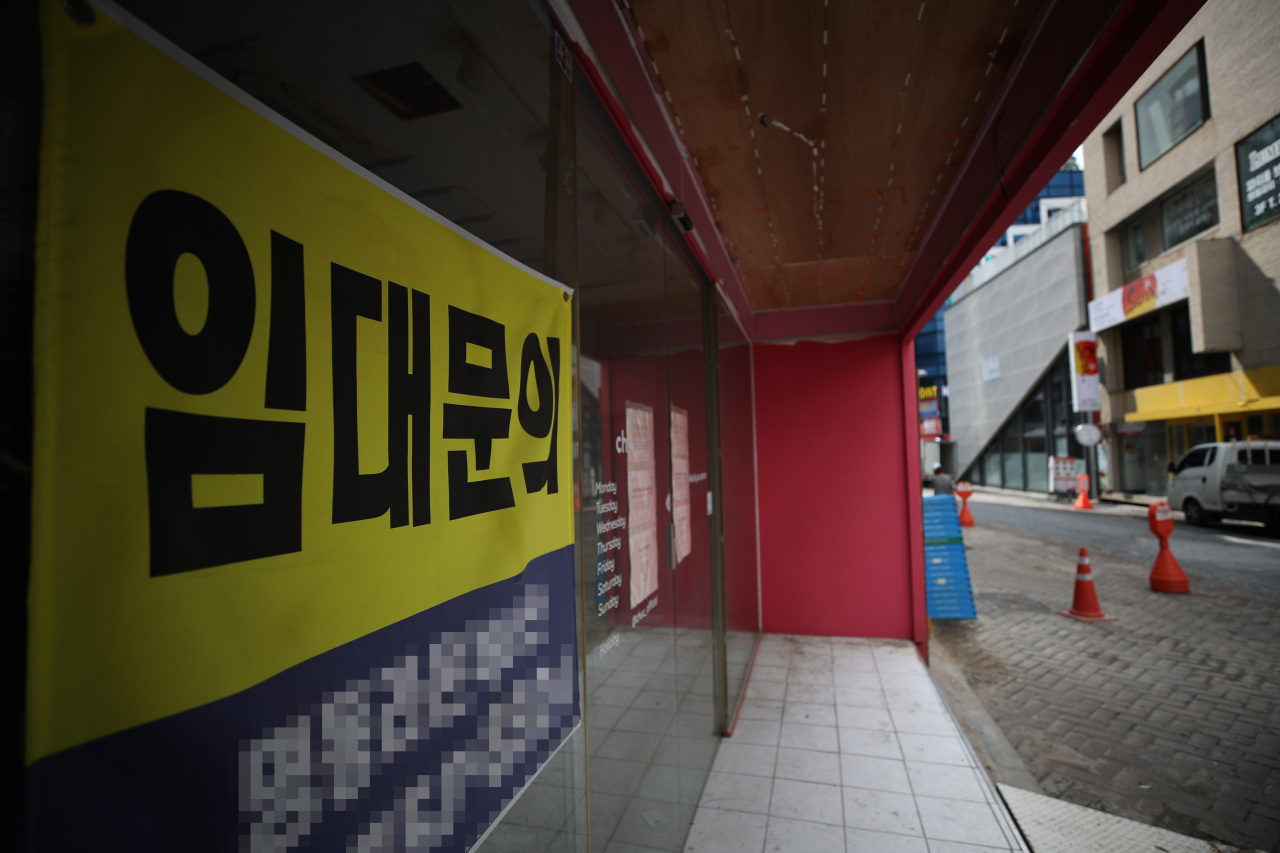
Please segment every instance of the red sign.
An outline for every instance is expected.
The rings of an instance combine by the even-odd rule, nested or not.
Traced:
[[[921,418],[921,435],[924,437],[935,437],[941,434],[941,418]]]
[[[1156,307],[1157,293],[1157,280],[1155,275],[1151,274],[1124,286],[1122,297],[1123,312],[1126,319],[1145,313]]]

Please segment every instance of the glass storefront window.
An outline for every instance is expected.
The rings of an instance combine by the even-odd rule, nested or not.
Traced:
[[[982,460],[983,480],[985,485],[1000,487],[1003,483],[1000,452],[997,446],[993,444],[983,455]]]
[[[1046,439],[1042,436],[1028,437],[1024,439],[1026,470],[1026,489],[1030,491],[1047,492],[1049,488],[1048,455],[1046,448]]]
[[[1202,40],[1180,58],[1135,104],[1135,111],[1140,169],[1144,169],[1177,143],[1203,124],[1210,114],[1208,92],[1204,58],[1204,44]]]
[[[1023,462],[1020,429],[1017,417],[1005,428],[1000,441],[1001,448],[1003,484],[1005,488],[1024,489],[1025,485],[1023,475]]]

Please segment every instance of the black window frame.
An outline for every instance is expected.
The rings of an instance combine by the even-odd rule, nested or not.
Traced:
[[[1133,107],[1135,147],[1140,172],[1147,169],[1206,123],[1211,117],[1207,67],[1204,40],[1202,39],[1171,63],[1165,72],[1134,101]],[[1189,55],[1195,52],[1199,82],[1200,107],[1201,113],[1199,122],[1190,126],[1179,136],[1144,164],[1142,138],[1142,124],[1139,118],[1139,110],[1144,100],[1163,83],[1171,72]]]

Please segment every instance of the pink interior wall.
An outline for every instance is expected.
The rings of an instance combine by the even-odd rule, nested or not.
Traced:
[[[920,495],[918,476],[911,479],[904,399],[904,347],[894,335],[840,343],[801,342],[793,345],[755,344],[763,627],[766,632],[824,635],[906,638],[924,643],[922,590],[912,593],[920,549],[912,547],[912,536],[920,535],[918,515],[913,525],[911,507]],[[912,423],[911,452],[917,454]]]

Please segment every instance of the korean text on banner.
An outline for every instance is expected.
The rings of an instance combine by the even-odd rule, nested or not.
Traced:
[[[98,13],[94,25],[81,28],[51,0],[41,10],[46,70],[36,322],[36,430],[27,753],[39,849],[110,848],[121,832],[143,837],[267,849],[253,839],[357,838],[391,821],[441,845],[465,850],[572,730],[578,715],[573,602],[570,370],[571,308],[565,288],[489,249],[269,112],[122,13]]]

